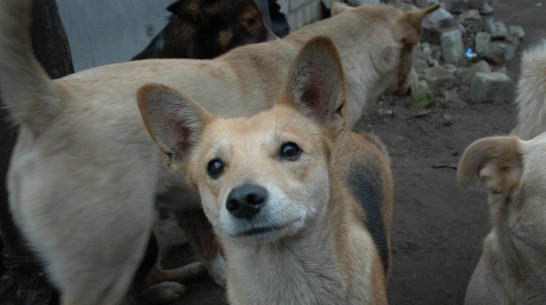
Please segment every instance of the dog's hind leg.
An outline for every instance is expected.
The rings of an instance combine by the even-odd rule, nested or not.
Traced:
[[[126,161],[120,157],[111,163],[104,160],[87,160],[84,155],[67,154],[72,143],[67,143],[61,150],[51,151],[56,146],[43,143],[44,139],[35,139],[23,129],[14,152],[8,177],[8,186],[10,194],[10,208],[25,237],[44,263],[48,277],[59,290],[62,305],[118,305],[125,296],[144,253],[154,218],[153,208],[155,188],[154,182],[157,163],[135,162],[135,158]],[[102,148],[89,146],[85,153],[93,153],[92,148]],[[120,156],[128,155],[127,151],[121,151]],[[149,155],[147,159],[158,160]],[[134,150],[130,144],[128,150]]]

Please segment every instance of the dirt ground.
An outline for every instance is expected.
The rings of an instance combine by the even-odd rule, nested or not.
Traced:
[[[369,108],[367,114],[362,117],[355,129],[373,132],[384,141],[390,152],[395,180],[395,200],[392,236],[393,246],[393,272],[388,286],[389,304],[462,304],[468,281],[481,253],[481,243],[489,228],[485,188],[476,182],[464,191],[456,184],[456,166],[464,150],[472,141],[485,136],[506,134],[515,126],[515,107],[511,104],[474,104],[468,101],[460,103],[446,103],[440,99],[432,109],[417,109],[410,106],[406,98],[385,97]],[[516,82],[519,75],[519,61],[522,51],[546,36],[546,4],[538,6],[543,0],[497,0],[493,17],[510,25],[522,25],[527,35],[514,60],[507,65],[508,75]],[[188,292],[176,305],[191,305],[226,304],[223,289],[215,285],[206,275],[199,279],[187,284]],[[192,255],[186,244],[180,242],[172,222],[168,220],[161,223],[162,231],[168,231],[163,240],[166,254],[164,261],[166,266],[174,266],[192,259]]]

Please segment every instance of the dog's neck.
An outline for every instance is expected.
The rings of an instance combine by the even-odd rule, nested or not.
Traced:
[[[331,187],[330,199],[325,212],[314,220],[307,223],[305,227],[295,235],[273,243],[261,245],[239,244],[224,242],[228,268],[228,289],[231,301],[236,304],[345,304],[345,295],[348,287],[343,287],[344,267],[347,263],[339,257],[340,246],[339,235],[345,233],[343,217],[340,213],[345,213],[335,201],[344,198],[336,192],[335,187]]]
[[[499,250],[489,254],[494,256],[495,269],[514,275],[509,277],[502,277],[503,281],[516,279],[517,281],[511,284],[510,287],[527,287],[528,285],[541,287],[545,287],[546,283],[546,255],[545,251],[546,243],[534,240],[528,240],[527,234],[518,234],[518,230],[521,230],[512,218],[519,218],[520,212],[520,205],[513,201],[518,201],[517,193],[510,199],[498,200],[496,204],[491,206],[491,215],[493,215],[493,233],[487,238],[493,238]]]

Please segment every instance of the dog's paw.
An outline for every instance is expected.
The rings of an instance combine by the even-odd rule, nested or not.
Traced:
[[[225,260],[222,256],[219,256],[214,259],[204,263],[209,274],[214,281],[219,285],[223,287],[225,287],[226,282],[227,280]]]
[[[185,286],[179,283],[173,282],[162,282],[151,287],[147,289],[141,294],[139,305],[155,305],[169,303],[178,300],[181,296],[185,294],[186,290]]]

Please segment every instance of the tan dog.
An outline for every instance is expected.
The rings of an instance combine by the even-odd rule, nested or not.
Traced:
[[[333,154],[333,144],[345,125],[345,99],[342,66],[335,47],[329,38],[319,37],[310,41],[296,58],[273,109],[259,113],[249,118],[223,119],[205,109],[185,95],[162,85],[149,85],[139,89],[138,100],[144,121],[172,170],[185,176],[199,191],[206,214],[220,238],[227,262],[228,274],[228,296],[231,304],[310,304],[387,304],[384,269],[374,241],[366,226],[367,220],[364,210],[338,177],[338,172],[346,167],[344,149]],[[369,200],[380,210],[389,195],[385,195],[385,185],[363,176],[359,182],[365,189],[369,183],[370,195],[383,192],[383,201]],[[384,170],[385,158],[379,152],[379,158],[369,157],[379,171]],[[392,209],[392,200],[386,201],[390,206],[384,209]],[[366,167],[359,171],[366,175]],[[378,152],[378,147],[369,142]],[[367,167],[373,171],[374,165]]]
[[[512,130],[511,134],[525,140],[531,139],[543,132],[546,132],[546,41],[543,42],[525,52],[522,57],[521,66],[521,75],[518,84],[518,95],[516,101],[518,108],[518,122],[516,127]]]
[[[483,253],[468,285],[465,301],[466,305],[482,305],[486,304],[505,305],[537,305],[546,304],[546,132],[531,140],[524,141],[512,136],[486,138],[477,141],[468,147],[459,163],[458,180],[460,185],[467,186],[477,175],[490,191],[489,200],[492,230],[485,239],[483,246]]]
[[[0,81],[4,105],[9,111],[14,123],[20,126],[18,141],[12,156],[8,179],[10,207],[16,222],[29,242],[45,263],[48,276],[61,292],[61,305],[82,304],[116,305],[125,295],[144,252],[154,218],[154,202],[179,209],[178,217],[187,234],[203,258],[203,262],[215,280],[221,284],[225,279],[224,264],[211,232],[202,231],[210,227],[201,211],[199,195],[186,183],[185,178],[174,174],[166,169],[142,122],[136,103],[136,90],[145,83],[158,82],[189,94],[207,108],[224,117],[247,116],[271,107],[294,58],[306,41],[318,34],[328,35],[333,39],[343,59],[346,85],[347,128],[352,127],[363,112],[365,105],[387,90],[405,91],[411,78],[411,59],[413,48],[419,39],[421,19],[438,7],[405,13],[392,7],[368,5],[345,11],[331,18],[306,27],[280,40],[237,48],[214,60],[167,59],[163,60],[145,60],[104,66],[84,71],[53,81],[45,74],[32,54],[28,30],[30,0],[1,0],[0,5]]]

